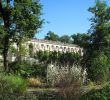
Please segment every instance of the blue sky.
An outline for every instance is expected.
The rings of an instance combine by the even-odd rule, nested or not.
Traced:
[[[91,16],[92,16],[90,12],[88,12],[88,9],[89,7],[94,5],[95,1],[96,0],[41,0],[41,4],[43,5],[43,13],[42,18],[46,20],[45,21],[49,22],[50,23],[45,23],[42,28],[40,32],[35,36],[38,38],[44,38],[44,37],[47,33],[48,31],[52,31],[59,35],[59,36],[67,34],[67,35],[71,35],[79,32],[82,33],[86,33],[90,27],[90,23],[89,18],[91,18]]]

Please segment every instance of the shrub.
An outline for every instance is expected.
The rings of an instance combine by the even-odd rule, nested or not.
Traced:
[[[46,79],[46,75],[47,65],[45,64],[38,64],[34,63],[32,66],[32,72],[31,76],[34,77],[38,77],[36,76],[43,78],[41,79]]]
[[[20,61],[16,61],[14,62],[13,62],[9,64],[10,72],[10,73],[14,74],[18,76],[27,77],[30,75],[31,69],[31,64],[28,62],[24,61],[18,62]]]
[[[94,89],[87,93],[83,95],[80,99],[81,100],[110,100],[110,82],[108,85],[101,89],[97,90]]]
[[[55,63],[57,63],[63,65],[68,64],[69,65],[76,64],[81,62],[82,57],[81,53],[76,52],[78,53],[72,52],[67,52],[63,53],[54,51],[51,52],[50,50],[50,52],[46,51],[38,51],[37,53],[36,51],[35,58],[39,60],[39,62],[45,63],[49,63],[48,64],[52,62]]]
[[[82,90],[82,85],[86,78],[86,70],[82,71],[82,68],[79,66],[75,66],[75,65],[69,68],[68,66],[61,66],[53,65],[49,65],[47,71],[47,81],[51,86],[55,86],[59,87],[59,91],[62,96],[63,96],[65,100],[76,100],[81,96]]]
[[[8,93],[13,91],[10,90],[12,90],[11,86],[12,87],[8,82],[9,81],[5,80],[5,76],[4,75],[0,75],[0,94],[8,92]]]
[[[47,69],[46,65],[42,64],[39,64],[35,62],[32,62],[32,63],[28,61],[22,61],[20,62],[14,62],[10,63],[10,73],[14,74],[18,76],[25,77],[38,77],[36,76],[44,78],[46,77],[46,67]]]
[[[0,76],[0,93],[21,93],[25,91],[27,87],[27,83],[26,80],[23,79],[19,77],[11,75],[7,75],[3,76],[4,75]]]
[[[0,74],[0,100],[38,100],[38,97],[36,95],[23,93],[26,89],[27,87],[27,81],[23,79],[22,78],[17,76],[9,75]]]
[[[91,56],[94,56],[90,58],[92,59],[88,62],[86,63],[89,63],[87,67],[88,68],[87,72],[88,70],[88,78],[95,82],[97,82],[99,84],[103,82],[105,82],[109,80],[110,72],[109,68],[110,70],[110,63],[109,58],[103,53],[105,52],[99,52],[97,53],[93,53],[95,54]]]
[[[86,79],[86,73],[87,75],[86,70],[83,70],[80,66],[74,65],[72,67],[66,66],[61,66],[53,64],[49,64],[51,65],[48,65],[47,70],[47,82],[52,86],[63,86],[67,85],[68,82],[71,83],[75,81],[77,81],[81,80],[83,83]]]
[[[41,87],[42,86],[42,82],[40,78],[28,78],[29,86],[34,87]]]

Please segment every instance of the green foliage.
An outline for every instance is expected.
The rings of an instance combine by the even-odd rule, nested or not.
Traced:
[[[29,44],[29,53],[30,57],[33,57],[33,45],[31,44]]]
[[[15,0],[14,7],[12,10],[12,14],[14,22],[16,21],[16,23],[14,24],[19,25],[19,28],[18,28],[20,32],[19,34],[20,36],[24,36],[33,37],[36,32],[38,32],[38,29],[41,28],[42,20],[40,19],[41,11],[42,7],[39,1],[38,0],[36,1],[28,0],[24,1],[26,0],[18,1],[20,0]],[[22,29],[22,33],[21,31]],[[20,15],[22,16],[19,16]]]
[[[30,65],[26,62],[13,62],[9,64],[10,70],[10,72],[16,75],[24,77],[28,76],[29,72],[30,72],[29,67],[30,69]],[[28,68],[28,69],[27,70],[27,68]]]
[[[2,28],[0,36],[5,32],[5,36],[4,37],[2,36],[3,51],[2,49],[4,60],[4,64],[5,70],[8,70],[8,51],[11,44],[11,42],[16,42],[19,47],[21,44],[21,42],[24,37],[29,38],[33,38],[37,32],[38,32],[42,25],[43,21],[43,19],[42,21],[40,17],[41,15],[41,11],[42,7],[39,1],[40,0],[33,1],[35,0],[24,0],[20,1],[18,0],[14,0],[13,7],[10,6],[10,0],[6,0],[6,5],[4,6],[0,1],[0,20],[1,20],[5,23],[3,24],[2,22],[1,26],[5,27],[3,28]]]
[[[40,62],[45,61],[43,62],[48,62],[49,58],[50,52],[46,51],[39,51],[37,52],[36,53],[35,58],[39,60]]]
[[[0,73],[0,100],[38,100],[37,96],[36,96],[32,94],[28,94],[30,93],[26,94],[25,92],[27,88],[28,84],[27,85],[27,80],[24,79],[20,77],[16,76],[3,73]]]
[[[22,79],[21,77],[10,75],[4,75],[0,76],[0,94],[5,93],[22,93],[26,90],[27,86],[28,85],[26,80]]]
[[[89,44],[89,39],[90,35],[85,33],[81,34],[82,33],[76,33],[78,34],[71,35],[72,39],[72,43],[75,44],[76,44],[84,48],[87,48]]]
[[[47,34],[47,36],[45,36],[46,41],[47,40],[58,41],[59,40],[59,36],[53,32],[51,31],[50,30]]]
[[[58,41],[66,43],[70,43],[71,41],[70,42],[70,37],[68,35],[64,35],[60,37],[58,35],[51,31],[49,31],[45,37],[46,40]]]
[[[35,77],[38,76],[42,78],[45,78],[46,76],[47,65],[45,64],[37,64],[35,63],[31,66],[33,66],[32,73],[31,75]]]
[[[35,58],[39,60],[41,62],[47,63],[51,63],[51,62],[60,64],[65,65],[69,64],[67,65],[79,64],[81,62],[82,56],[81,57],[80,53],[76,53],[72,52],[73,53],[69,52],[64,53],[53,51],[55,52],[52,52],[48,51],[50,52],[46,51],[40,51],[36,53]]]
[[[21,56],[22,57],[27,55],[28,53],[28,51],[26,45],[23,45],[23,41],[22,44],[20,46],[18,51],[17,52],[17,56]]]
[[[10,73],[23,77],[37,77],[38,76],[44,78],[46,77],[46,65],[34,63],[30,63],[29,61],[24,61],[20,62],[14,62],[10,63],[9,67],[10,65]]]
[[[70,43],[70,37],[68,35],[64,35],[60,37],[59,40],[60,41],[66,43]]]
[[[58,60],[60,56],[60,54],[58,52],[54,51],[55,52],[50,52],[49,54],[49,58],[48,63],[53,62],[55,62],[53,63],[60,61]]]
[[[67,53],[60,53],[58,57],[58,62],[62,64],[67,65],[79,64],[81,60],[81,58],[82,58],[80,54],[76,53],[72,52],[74,53],[65,52]]]
[[[6,33],[3,26],[0,26],[0,55],[2,53],[3,47],[3,40]]]
[[[93,90],[83,95],[80,99],[81,100],[110,100],[110,84],[105,87],[101,89],[97,90]]]
[[[21,93],[26,90],[28,84],[27,84],[26,80],[25,80],[21,78],[16,76],[11,75],[9,76],[5,76],[5,78],[4,78],[8,83],[12,85],[12,91],[16,93]]]
[[[109,61],[108,57],[102,52],[98,52],[100,53],[96,53],[93,58],[92,58],[90,63],[91,63],[93,64],[89,67],[88,68],[89,76],[92,80],[98,82],[96,81],[102,82],[107,81],[109,79],[110,71],[109,73],[110,66],[108,61]]]
[[[91,27],[89,31],[90,36],[89,40],[90,42],[87,48],[86,52],[84,56],[85,57],[84,61],[87,68],[88,68],[88,72],[89,78],[93,81],[102,81],[100,82],[105,81],[109,78],[108,77],[110,72],[109,68],[110,70],[110,60],[109,62],[110,56],[110,41],[109,43],[110,37],[110,29],[109,31],[110,27],[110,15],[109,17],[110,8],[106,3],[106,2],[100,0],[96,0],[95,6],[89,8],[89,13],[90,11],[93,15],[94,16],[90,19],[91,23]]]

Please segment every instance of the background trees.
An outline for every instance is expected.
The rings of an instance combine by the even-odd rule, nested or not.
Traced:
[[[66,35],[59,36],[53,32],[51,31],[49,31],[45,37],[44,39],[49,40],[55,41],[59,41],[65,43],[70,43],[78,45],[85,48],[86,47],[87,47],[90,41],[89,39],[90,35],[91,34],[81,33],[77,33],[70,36]]]
[[[58,41],[59,40],[59,36],[53,32],[51,31],[49,31],[45,37],[46,40]]]
[[[57,41],[63,42],[66,43],[70,43],[70,36],[66,35],[61,36],[61,37],[54,33],[55,32],[49,31],[45,37],[44,39],[48,40]]]
[[[73,45],[74,44],[76,44],[84,48],[85,48],[89,45],[90,39],[89,41],[90,34],[84,33],[80,34],[82,33],[79,33],[71,35]]]
[[[60,41],[66,43],[70,43],[70,36],[66,35],[64,35],[60,37],[59,40]]]

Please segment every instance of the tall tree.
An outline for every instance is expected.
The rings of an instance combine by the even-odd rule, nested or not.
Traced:
[[[12,41],[17,42],[17,43],[20,47],[20,44],[22,40],[23,37],[27,37],[30,38],[34,37],[35,33],[37,32],[40,27],[41,29],[42,22],[41,18],[40,20],[41,10],[42,7],[38,0],[14,0],[13,5],[10,3],[11,0],[2,1],[2,0],[0,2],[0,20],[3,20],[4,24],[5,25],[1,25],[4,26],[3,29],[5,31],[5,35],[2,42],[3,44],[3,52],[4,64],[5,70],[8,70],[8,52],[10,44]]]
[[[49,31],[45,37],[46,40],[58,41],[59,40],[59,36],[53,32],[51,31]]]
[[[107,78],[110,74],[110,70],[109,72],[110,66],[110,60],[109,62],[110,58],[110,7],[108,6],[107,6],[106,2],[100,0],[96,0],[96,2],[95,6],[89,8],[89,10],[94,16],[89,20],[92,22],[90,31],[88,32],[91,34],[90,38],[90,42],[89,49],[88,47],[85,57],[86,55],[86,66],[88,69],[89,78],[93,80],[94,81],[103,81],[109,79]]]

